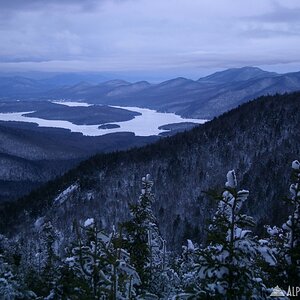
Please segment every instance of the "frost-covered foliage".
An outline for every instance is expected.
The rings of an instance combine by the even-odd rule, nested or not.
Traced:
[[[25,239],[24,236],[20,235],[10,240],[3,238],[0,243],[1,252],[6,261],[5,265],[10,267],[10,274],[14,274],[8,278],[18,282],[18,286],[24,290],[33,290],[26,297],[36,298],[34,294],[44,298],[48,296],[51,291],[55,286],[55,282],[59,275],[59,268],[61,261],[58,251],[58,245],[59,241],[58,234],[51,223],[52,222],[44,222],[35,227],[34,235],[30,236],[30,238]],[[12,299],[24,299],[18,296],[18,297]]]
[[[245,190],[238,191],[236,178],[234,170],[227,173],[227,181],[223,193],[218,199],[218,205],[217,210],[209,227],[208,238],[209,244],[204,248],[195,249],[188,243],[191,252],[195,251],[193,258],[194,264],[188,273],[185,274],[187,285],[187,290],[190,294],[191,299],[198,299],[210,297],[221,299],[264,299],[266,292],[266,288],[261,277],[260,269],[256,263],[257,258],[260,254],[260,245],[256,238],[252,235],[250,228],[254,226],[254,222],[252,218],[240,212],[243,204],[248,198],[249,192]]]
[[[46,221],[44,220],[35,225],[35,234],[32,240],[27,241],[22,238],[18,241],[23,245],[24,250],[21,262],[21,266],[26,275],[25,278],[27,284],[31,288],[40,296],[47,297],[51,291],[55,288],[56,283],[55,282],[59,274],[59,267],[61,263],[61,259],[58,252],[59,244],[59,233],[54,227],[51,221]]]
[[[280,284],[280,287],[283,288],[287,286],[286,269],[287,266],[285,258],[284,249],[283,245],[287,242],[287,237],[284,233],[283,229],[279,227],[275,226],[266,225],[267,237],[259,240],[260,245],[259,249],[262,254],[266,259],[258,261],[263,272],[263,276],[269,287],[275,287]]]
[[[0,235],[0,299],[6,300],[23,299],[35,299],[36,297],[35,293],[31,291],[27,290],[27,289],[22,279],[21,274],[18,274],[19,269],[18,269],[20,261],[18,257],[14,256],[12,250],[12,245],[8,239],[2,235]]]
[[[23,232],[11,239],[0,236],[0,299],[9,300],[19,299],[72,300],[87,300],[168,299],[267,299],[276,285],[286,290],[288,285],[297,286],[300,276],[300,222],[299,218],[300,200],[300,164],[295,160],[292,164],[292,183],[290,187],[291,197],[287,199],[291,213],[286,223],[281,227],[266,225],[268,236],[260,239],[253,235],[252,229],[255,224],[251,217],[243,213],[243,204],[248,201],[248,190],[238,190],[235,172],[229,170],[223,192],[214,194],[217,201],[216,211],[208,227],[208,239],[200,245],[188,238],[179,257],[176,252],[167,251],[165,239],[161,236],[156,218],[152,210],[154,199],[152,191],[153,183],[149,175],[142,178],[142,190],[136,205],[131,206],[131,219],[115,228],[109,233],[99,228],[96,215],[73,225],[72,242],[63,244],[63,236],[55,227],[56,220],[49,220],[45,217],[40,217],[32,224],[34,229],[29,236]]]
[[[292,182],[289,189],[291,196],[285,200],[291,213],[288,217],[288,219],[282,226],[282,228],[266,226],[268,235],[267,241],[269,246],[275,254],[277,259],[277,262],[274,267],[267,271],[271,274],[270,279],[271,280],[275,278],[276,282],[280,282],[281,287],[296,286],[300,281],[300,203],[300,162],[296,160],[292,162],[292,172],[291,176]]]
[[[299,284],[300,280],[300,164],[298,160],[292,162],[292,179],[293,183],[290,185],[290,189],[291,197],[287,200],[292,209],[292,213],[289,217],[287,221],[282,227],[286,233],[287,237],[287,241],[284,245],[285,253],[285,258],[289,266],[288,271],[288,281],[292,284]]]
[[[37,297],[36,296],[33,292],[25,290],[25,288],[20,284],[16,275],[12,272],[12,268],[8,263],[4,261],[2,256],[0,256],[0,293],[1,299],[5,300],[24,299],[34,299]]]
[[[154,200],[154,196],[151,191],[153,184],[148,173],[146,176],[142,178],[142,190],[137,204],[131,206],[131,212],[132,218],[130,221],[123,224],[127,234],[127,241],[126,246],[131,255],[132,263],[140,275],[141,277],[141,284],[138,289],[141,297],[151,297],[156,300],[156,296],[164,297],[170,293],[173,289],[172,285],[178,280],[177,275],[168,265],[168,261],[165,241],[160,234],[158,227],[157,222],[152,210],[152,204]]]
[[[91,218],[85,221],[83,227],[76,227],[77,235],[77,240],[74,244],[68,251],[68,255],[65,261],[65,272],[69,276],[65,276],[58,285],[55,292],[56,297],[66,297],[71,293],[73,299],[96,299],[131,299],[136,295],[134,286],[140,284],[140,279],[138,274],[134,268],[130,265],[130,255],[122,247],[122,236],[114,230],[108,235],[98,228],[96,222]],[[68,283],[67,277],[72,278],[72,284]]]
[[[192,290],[191,288],[194,284],[195,280],[195,267],[194,269],[197,259],[197,251],[199,251],[199,247],[198,245],[193,243],[191,240],[187,240],[187,245],[182,246],[182,251],[181,256],[176,259],[176,270],[180,279],[180,288],[179,290],[180,292]],[[187,294],[180,293],[180,297],[187,296]]]

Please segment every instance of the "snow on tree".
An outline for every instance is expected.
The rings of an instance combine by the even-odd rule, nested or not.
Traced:
[[[206,299],[210,297],[217,299],[265,299],[267,290],[261,277],[260,268],[256,265],[257,256],[261,255],[260,250],[260,244],[257,239],[250,230],[255,224],[251,217],[241,213],[242,204],[247,200],[249,193],[247,190],[237,190],[237,182],[234,170],[228,172],[224,190],[218,198],[218,206],[208,230],[208,245],[204,248],[196,248],[194,257],[195,263],[191,270],[185,276],[189,277],[190,285],[187,290],[190,299]]]
[[[22,253],[23,257],[22,262],[22,268],[26,269],[25,274],[26,284],[36,292],[38,296],[47,297],[55,287],[55,281],[59,274],[60,256],[59,258],[57,247],[58,249],[59,236],[58,232],[54,227],[50,221],[45,221],[44,219],[37,223],[35,221],[35,231],[34,233],[35,243],[31,243],[30,241],[24,241],[23,238],[19,241],[23,243],[23,249]]]
[[[295,286],[299,284],[300,280],[300,165],[299,161],[296,160],[292,162],[292,173],[291,177],[293,182],[290,186],[290,190],[291,196],[287,201],[291,207],[292,213],[288,218],[286,222],[282,227],[287,235],[287,241],[284,245],[285,253],[285,258],[289,267],[287,271],[288,275],[288,280],[289,284]]]
[[[55,279],[58,275],[58,270],[57,268],[59,264],[59,258],[56,252],[55,245],[58,238],[58,233],[55,229],[50,221],[44,223],[41,228],[40,236],[41,240],[41,250],[39,254],[42,260],[41,273],[40,273],[43,289],[47,295],[55,286]]]
[[[83,299],[79,297],[86,297],[86,299],[113,299],[111,300],[132,299],[135,297],[135,290],[134,285],[140,284],[140,278],[136,271],[130,264],[130,255],[125,250],[121,248],[122,242],[122,235],[117,233],[114,229],[110,235],[105,234],[103,230],[98,229],[96,222],[92,219],[87,219],[82,227],[75,226],[77,233],[77,240],[69,250],[69,254],[66,259],[67,271],[67,276],[72,279],[71,290],[69,284],[65,279],[64,283],[68,285],[68,293],[72,295],[73,299]],[[58,286],[56,293],[62,297],[65,296],[66,287],[62,286]]]
[[[196,254],[199,249],[199,246],[188,239],[187,244],[182,246],[182,252],[180,257],[177,257],[175,265],[176,265],[176,270],[179,277],[180,278],[179,291],[177,294],[178,299],[186,299],[183,297],[188,297],[188,293],[183,293],[184,291],[189,292],[193,292],[193,287],[195,283],[196,278],[195,273],[196,275],[195,265],[197,258]],[[191,297],[194,294],[190,294]]]
[[[265,225],[266,230],[268,235],[266,238],[259,240],[260,244],[259,249],[261,253],[265,258],[264,260],[259,260],[258,262],[263,272],[263,277],[270,287],[275,287],[279,284],[282,289],[286,287],[287,280],[286,275],[286,264],[283,244],[284,245],[287,241],[287,237],[284,233],[283,229],[276,226]]]
[[[290,286],[297,286],[300,281],[300,215],[299,217],[300,209],[300,163],[296,160],[292,162],[292,169],[290,191],[291,196],[285,200],[291,212],[286,222],[282,226],[282,228],[266,226],[267,232],[269,236],[267,240],[269,245],[273,250],[277,259],[277,264],[273,269],[269,270],[270,278],[275,278],[274,285],[279,285],[286,289]]]
[[[291,197],[287,199],[291,214],[281,228],[266,226],[269,237],[260,240],[252,234],[251,228],[255,225],[253,219],[242,212],[243,204],[248,200],[248,190],[238,190],[236,176],[233,170],[228,172],[224,190],[216,196],[217,208],[209,226],[207,243],[204,248],[188,238],[180,257],[173,258],[166,248],[166,243],[160,234],[157,221],[152,210],[154,199],[152,191],[153,183],[149,175],[142,178],[142,189],[137,204],[131,206],[131,220],[120,225],[119,231],[113,230],[109,235],[97,227],[97,221],[93,218],[86,219],[81,226],[74,225],[77,238],[66,249],[66,253],[62,254],[61,236],[54,226],[43,217],[36,220],[33,231],[30,236],[22,233],[9,240],[0,234],[0,299],[43,299],[47,300],[62,299],[107,299],[114,300],[137,299],[259,299],[266,299],[272,290],[265,287],[266,281],[270,287],[278,286],[286,290],[288,285],[297,286],[300,280],[300,163],[295,160],[292,164],[292,182],[290,186]]]
[[[141,284],[139,287],[139,291],[140,297],[146,297],[150,299],[159,299],[156,297],[166,297],[166,295],[170,293],[173,288],[172,286],[178,279],[177,274],[168,265],[168,258],[165,241],[161,236],[158,227],[157,222],[152,210],[152,204],[154,200],[154,196],[152,192],[153,183],[148,173],[146,176],[142,178],[142,187],[140,196],[137,204],[130,207],[132,218],[131,220],[123,224],[127,234],[127,238],[126,247],[130,253],[132,265],[135,267],[141,278]]]
[[[10,247],[10,242],[7,238],[0,234],[0,293],[1,299],[5,300],[24,299],[36,299],[36,296],[34,292],[28,290],[22,281],[21,276],[24,274],[18,274],[17,269],[16,262]]]

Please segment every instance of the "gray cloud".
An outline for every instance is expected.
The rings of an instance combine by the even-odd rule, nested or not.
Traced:
[[[287,4],[285,2],[273,1],[272,4],[272,11],[265,13],[259,15],[253,18],[254,20],[263,22],[280,23],[290,23],[288,24],[296,23],[300,23],[300,6],[298,6],[296,1],[293,3],[297,5],[295,5],[288,7],[283,4]]]
[[[244,20],[248,22],[248,26],[243,33],[247,35],[250,38],[259,38],[266,39],[274,37],[279,37],[283,40],[291,37],[292,36],[296,37],[300,37],[300,6],[295,5],[293,6],[286,6],[282,4],[288,4],[289,1],[280,3],[279,1],[273,1],[270,10],[266,12],[259,13],[256,15],[248,17]]]
[[[84,8],[88,8],[92,9],[93,8],[101,1],[101,2],[106,0],[62,0],[50,0],[52,1],[46,0],[10,0],[8,1],[4,0],[0,0],[0,6],[2,11],[12,11],[14,12],[22,10],[37,10],[44,9],[49,7],[60,6],[60,7],[65,6],[78,6]]]
[[[254,0],[246,2],[238,0],[222,0],[218,1],[202,0],[94,0],[22,0],[14,0],[6,1],[0,0],[0,65],[1,69],[20,70],[38,70],[129,71],[146,71],[157,72],[166,70],[187,73],[210,69],[248,65],[280,66],[281,65],[296,66],[300,60],[299,47],[300,49],[299,24],[300,5],[297,0]]]

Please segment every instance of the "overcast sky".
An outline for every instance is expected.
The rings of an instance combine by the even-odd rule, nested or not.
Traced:
[[[249,1],[235,0],[0,0],[0,71],[93,71],[123,73],[137,73],[144,77],[167,76],[165,77],[182,76],[196,78],[214,71],[232,67],[251,66],[258,66],[268,70],[283,72],[300,70],[300,0],[253,0]]]

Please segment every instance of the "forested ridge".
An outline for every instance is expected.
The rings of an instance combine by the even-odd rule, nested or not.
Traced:
[[[39,186],[52,179],[63,174],[96,153],[105,153],[113,151],[117,149],[127,149],[137,145],[141,146],[159,139],[160,138],[155,136],[149,137],[138,137],[131,133],[118,133],[95,137],[84,136],[79,133],[74,133],[60,128],[40,127],[33,123],[17,122],[9,121],[11,122],[0,121],[0,136],[1,144],[0,159],[1,163],[0,176],[0,202],[5,201],[13,201],[35,189]]]

